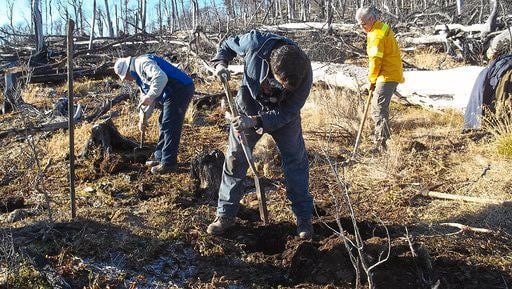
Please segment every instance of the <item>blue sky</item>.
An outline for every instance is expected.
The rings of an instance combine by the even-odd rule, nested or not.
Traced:
[[[2,26],[9,23],[9,19],[7,13],[8,2],[14,3],[13,16],[14,24],[24,26],[30,23],[30,0],[0,0],[0,26]],[[147,0],[148,14],[148,18],[152,21],[156,19],[158,13],[151,13],[155,10],[155,6],[160,0]],[[89,21],[93,3],[93,0],[82,0],[87,21]],[[119,3],[125,0],[109,0],[109,4],[111,12],[114,10],[114,3]],[[213,1],[220,2],[217,0],[202,0],[200,3],[200,8]],[[137,0],[129,0],[129,7],[137,8]],[[97,7],[101,7],[104,11],[104,0],[97,0]],[[43,20],[44,18],[44,8],[48,0],[41,0],[42,5]],[[57,14],[56,4],[52,4],[53,7],[53,14]],[[188,7],[190,1],[185,1],[185,5]],[[51,0],[52,3],[60,2],[58,0]],[[60,0],[63,3],[67,3],[69,0]]]

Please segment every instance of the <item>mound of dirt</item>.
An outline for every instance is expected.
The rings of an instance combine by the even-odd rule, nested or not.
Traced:
[[[283,254],[283,265],[288,268],[289,276],[295,283],[307,282],[311,282],[319,284],[335,284],[350,283],[354,281],[355,274],[346,249],[340,237],[333,236],[322,241],[318,248],[313,242],[287,242],[287,249]]]

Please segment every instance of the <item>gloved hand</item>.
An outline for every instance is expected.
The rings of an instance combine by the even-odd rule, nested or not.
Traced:
[[[225,77],[226,81],[229,81],[230,79],[230,73],[225,64],[221,63],[220,63],[216,65],[215,69],[215,73],[219,78],[224,79]]]
[[[151,104],[147,106],[140,104],[138,108],[139,110],[138,112],[139,116],[138,127],[139,131],[141,131],[147,127],[148,121],[154,109],[155,103],[153,100],[152,104]]]
[[[371,83],[369,89],[372,93],[375,91],[376,83]]]
[[[154,99],[146,95],[142,94],[140,96],[139,102],[139,106],[143,105],[148,106],[152,105],[154,103]]]
[[[237,132],[241,132],[249,128],[253,128],[256,126],[257,122],[255,118],[255,117],[243,115],[241,115],[231,119],[231,124],[232,122],[233,127]]]

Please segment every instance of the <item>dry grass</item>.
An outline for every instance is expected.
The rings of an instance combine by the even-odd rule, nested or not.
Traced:
[[[351,91],[332,87],[323,88],[315,86],[312,91],[302,111],[303,123],[303,127],[305,131],[329,133],[351,138],[356,134],[360,120],[363,114],[364,98]]]
[[[69,136],[67,131],[61,131],[63,130],[53,133],[51,137],[46,144],[46,157],[56,160],[63,160],[69,152]],[[75,127],[74,133],[75,139],[75,154],[79,154],[85,146],[86,143],[90,136],[91,131],[93,124],[84,123]]]
[[[40,84],[30,84],[21,91],[21,96],[24,102],[29,103],[38,107],[44,107],[49,108],[53,106],[53,101],[58,98],[52,99],[51,96],[55,96],[55,90],[47,87]]]
[[[496,150],[500,155],[512,158],[512,114],[502,114],[499,116],[488,112],[484,118],[483,122],[485,129],[491,133],[495,137],[496,141]]]
[[[277,176],[281,174],[280,165],[280,158],[278,150],[276,145],[272,137],[268,134],[264,134],[258,142],[255,147],[253,152],[255,160],[255,164],[258,171],[264,176],[268,178],[272,178]]]
[[[410,53],[403,53],[403,58],[410,63],[415,64],[418,68],[437,70],[435,69],[446,69],[463,66],[465,63],[458,62],[451,57],[447,55],[444,51],[437,51],[437,49],[432,47],[427,47],[429,48],[417,49]]]

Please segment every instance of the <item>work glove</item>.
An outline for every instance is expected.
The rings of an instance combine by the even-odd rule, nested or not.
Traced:
[[[231,80],[230,79],[230,73],[225,64],[221,63],[219,64],[217,64],[215,68],[215,73],[221,80],[224,79],[227,81]]]
[[[138,114],[139,114],[138,128],[141,133],[147,126],[148,122],[148,121],[154,109],[155,102],[153,100],[152,104],[147,106],[140,104],[138,108],[139,108]]]
[[[249,128],[253,128],[255,127],[257,123],[254,117],[243,115],[241,115],[231,119],[231,124],[232,122],[233,127],[237,132],[241,132]]]
[[[143,105],[145,106],[149,106],[153,104],[154,103],[154,99],[144,94],[141,94],[139,98],[139,106]]]

